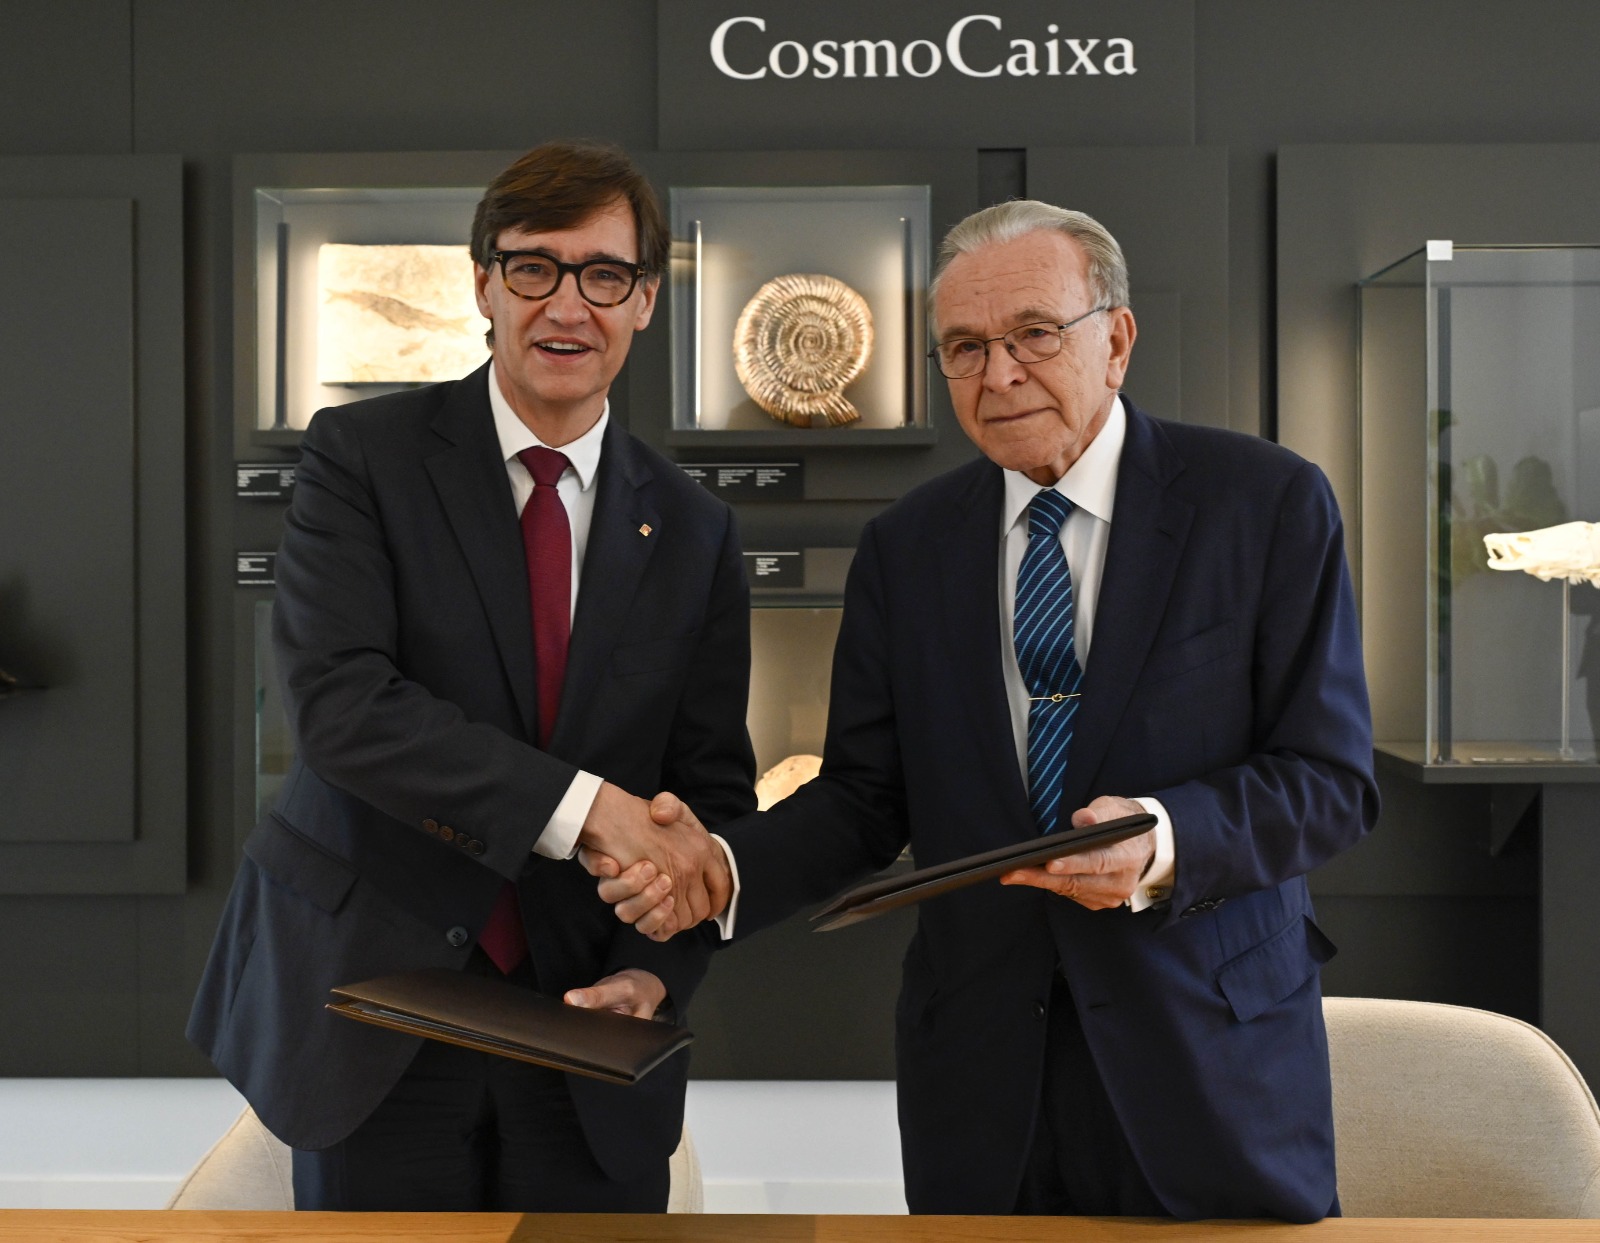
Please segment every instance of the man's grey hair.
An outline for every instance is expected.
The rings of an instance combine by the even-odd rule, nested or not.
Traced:
[[[942,277],[952,259],[991,244],[1008,242],[1037,230],[1057,230],[1076,240],[1085,252],[1090,293],[1098,306],[1130,306],[1127,269],[1122,250],[1113,236],[1096,220],[1082,212],[1062,208],[1037,200],[1013,200],[987,207],[963,219],[950,230],[940,246],[936,268],[928,292],[930,312]]]

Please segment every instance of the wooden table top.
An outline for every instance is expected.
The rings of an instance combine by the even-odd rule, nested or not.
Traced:
[[[1243,1240],[1249,1243],[1353,1243],[1507,1243],[1546,1240],[1600,1240],[1600,1221],[1486,1219],[1332,1219],[1306,1227],[1266,1221],[1181,1223],[1163,1219],[758,1215],[396,1214],[83,1210],[0,1210],[0,1243],[224,1243],[374,1243],[742,1243],[1118,1243]]]

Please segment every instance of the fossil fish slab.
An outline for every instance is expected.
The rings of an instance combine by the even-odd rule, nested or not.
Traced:
[[[473,286],[473,270],[468,247],[461,245],[366,245],[326,243],[318,250],[318,381],[323,384],[386,383],[426,383],[459,378],[480,365],[486,357],[483,320],[477,309]]]

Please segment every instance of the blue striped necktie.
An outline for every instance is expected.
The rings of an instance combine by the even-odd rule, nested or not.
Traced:
[[[1060,531],[1074,504],[1057,491],[1041,490],[1030,504],[1028,542],[1018,573],[1015,593],[1014,642],[1017,661],[1030,699],[1028,726],[1028,772],[1030,805],[1041,833],[1055,830],[1082,673],[1075,653],[1073,588],[1069,567],[1060,542]]]

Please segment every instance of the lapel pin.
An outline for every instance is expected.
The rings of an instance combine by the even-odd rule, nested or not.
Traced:
[[[648,537],[652,531],[652,527],[648,524],[642,524],[639,529],[639,533],[643,536]]]

